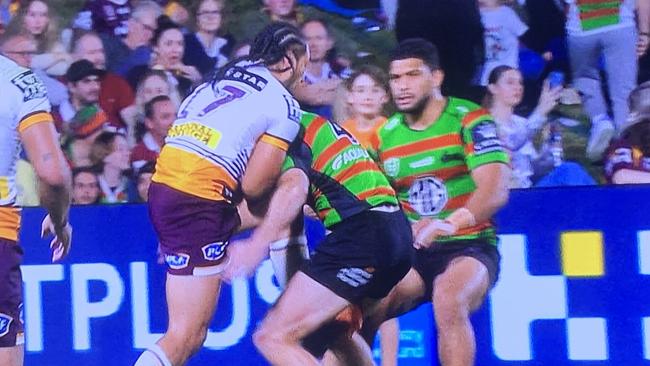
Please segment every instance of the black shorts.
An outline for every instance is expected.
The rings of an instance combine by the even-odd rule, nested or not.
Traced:
[[[402,210],[394,212],[384,212],[368,210],[346,219],[330,228],[331,232],[317,248],[310,261],[304,264],[302,271],[306,274],[338,295],[354,304],[360,304],[364,298],[381,299],[405,276],[412,264],[413,253],[411,228]]]
[[[0,238],[0,348],[11,347],[24,344],[24,329],[22,315],[23,298],[22,289],[22,279],[20,267],[23,255],[23,250],[16,242],[6,239]]]
[[[487,269],[491,288],[495,284],[498,278],[500,267],[500,255],[496,246],[483,239],[476,240],[462,240],[451,242],[441,243],[437,243],[430,249],[416,251],[413,267],[424,281],[426,288],[425,298],[429,300],[432,298],[432,288],[434,280],[437,276],[445,271],[449,263],[454,259],[458,257],[471,257],[481,262]]]

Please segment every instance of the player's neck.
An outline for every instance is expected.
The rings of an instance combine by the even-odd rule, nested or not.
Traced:
[[[447,98],[440,95],[432,95],[424,107],[420,112],[410,113],[405,114],[407,124],[414,130],[424,130],[435,123],[436,123],[447,105]]]

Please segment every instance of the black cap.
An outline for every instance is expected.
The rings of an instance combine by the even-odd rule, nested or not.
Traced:
[[[77,82],[83,79],[88,76],[94,75],[100,77],[104,75],[105,71],[97,68],[88,60],[82,59],[71,64],[68,69],[65,75],[67,82]]]

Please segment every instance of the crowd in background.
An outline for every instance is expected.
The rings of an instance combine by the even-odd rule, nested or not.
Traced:
[[[608,183],[650,183],[649,84],[643,84],[630,112],[629,95],[635,87],[649,78],[647,49],[650,38],[650,0],[624,0],[616,20],[572,0],[562,2],[535,0],[508,2],[497,0],[339,1],[260,0],[258,8],[235,14],[229,0],[201,0],[189,2],[138,0],[87,0],[72,19],[60,17],[50,1],[0,1],[0,52],[24,67],[32,68],[46,85],[61,142],[73,171],[74,204],[143,202],[160,148],[182,100],[198,85],[211,79],[216,69],[235,57],[246,55],[253,35],[271,21],[286,21],[299,27],[310,46],[310,63],[296,96],[303,108],[329,118],[366,137],[392,113],[388,77],[380,62],[394,40],[421,36],[437,45],[445,75],[443,94],[472,100],[489,110],[497,122],[499,137],[510,152],[513,171],[511,188]],[[384,32],[388,43],[369,54],[363,47],[350,54],[338,53],[344,34],[336,25],[348,23],[360,32]],[[25,156],[17,169],[22,204],[37,205],[36,178]],[[589,125],[588,140],[567,141],[568,132]],[[565,145],[579,143],[580,156],[568,156]]]

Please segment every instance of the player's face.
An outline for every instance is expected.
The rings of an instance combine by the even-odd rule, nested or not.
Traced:
[[[144,80],[142,88],[142,94],[143,104],[151,100],[155,97],[161,95],[169,95],[170,91],[170,87],[166,80],[163,79],[157,75],[153,75]]]
[[[303,36],[307,41],[311,52],[310,61],[315,62],[324,60],[328,51],[332,49],[333,45],[333,42],[326,29],[320,22],[314,21],[305,24],[302,29]]]
[[[174,105],[171,101],[163,101],[155,103],[152,119],[146,119],[146,125],[149,130],[154,136],[162,138],[166,136],[169,129],[175,120],[176,112]]]
[[[73,189],[72,193],[73,203],[78,204],[91,204],[96,202],[99,195],[99,190],[97,178],[94,174],[86,172],[81,172],[75,176],[73,184]]]
[[[374,118],[380,115],[384,106],[388,101],[387,91],[373,79],[369,75],[361,74],[353,81],[351,89],[348,96],[348,102],[350,105],[354,116],[362,115],[370,118]]]
[[[30,5],[25,15],[24,22],[24,26],[26,31],[30,34],[34,36],[38,36],[44,33],[48,27],[49,21],[49,11],[48,7],[45,2],[37,1],[33,1]]]
[[[126,138],[120,135],[116,135],[112,146],[113,150],[109,155],[104,158],[104,162],[106,165],[110,165],[124,171],[130,169],[130,154],[131,154]]]
[[[517,106],[522,100],[524,90],[523,85],[523,79],[521,73],[517,70],[508,70],[501,74],[496,83],[488,85],[489,90],[492,94],[495,102],[499,102],[511,107]]]
[[[99,100],[100,82],[99,78],[95,75],[90,75],[75,83],[72,83],[73,86],[70,89],[72,96],[79,100],[84,105],[95,103]]]
[[[170,29],[162,33],[154,49],[158,57],[158,62],[165,67],[170,67],[181,63],[184,50],[184,40],[183,35],[179,29]]]
[[[435,88],[439,88],[442,81],[442,73],[437,70],[432,71],[421,59],[413,58],[397,60],[390,62],[389,76],[391,92],[396,106],[399,111],[407,113],[412,113],[423,108],[430,99]]]
[[[200,31],[208,33],[214,33],[218,31],[221,25],[222,19],[221,11],[222,6],[218,2],[214,0],[204,0],[200,5],[198,9],[196,14],[197,20],[197,24]]]
[[[296,59],[294,55],[290,50],[289,54],[288,54],[294,66],[291,76],[285,84],[290,91],[293,91],[303,79],[306,68],[309,61],[309,49],[305,54],[300,57]]]
[[[93,63],[94,66],[99,69],[105,69],[105,65],[106,59],[103,45],[101,41],[98,37],[92,35],[88,35],[79,39],[76,49],[76,55],[75,55],[77,59],[85,59]]]
[[[286,17],[290,15],[294,8],[295,4],[295,0],[265,0],[264,2],[267,7],[272,15],[280,17]]]

